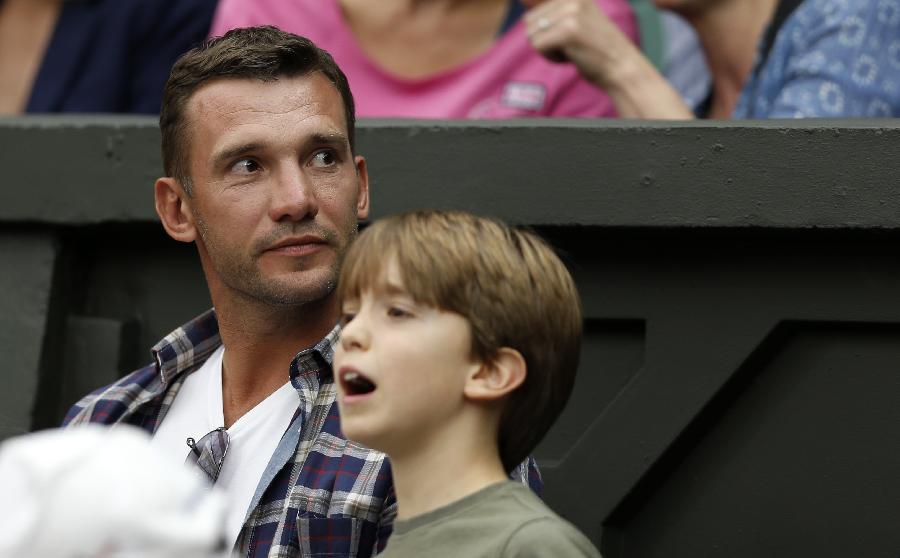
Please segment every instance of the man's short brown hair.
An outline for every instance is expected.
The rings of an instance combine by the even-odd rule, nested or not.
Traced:
[[[350,148],[354,149],[355,110],[353,98],[346,77],[329,54],[315,45],[308,39],[282,31],[272,26],[233,29],[187,52],[176,61],[164,89],[160,119],[164,173],[179,180],[187,192],[191,194],[191,183],[187,158],[189,137],[185,108],[191,96],[203,85],[213,80],[225,78],[250,79],[273,81],[281,77],[295,77],[320,71],[335,87],[343,99]]]
[[[404,287],[417,302],[459,314],[467,319],[471,327],[473,356],[488,363],[504,347],[515,349],[523,355],[527,368],[526,380],[505,400],[499,428],[498,447],[504,467],[510,471],[532,451],[562,411],[571,393],[580,354],[582,323],[579,297],[574,283],[566,268],[548,244],[531,232],[510,227],[501,221],[460,212],[426,210],[395,216],[375,222],[361,234],[346,255],[337,292],[341,300],[357,299],[366,290],[379,288],[389,262],[395,257]]]

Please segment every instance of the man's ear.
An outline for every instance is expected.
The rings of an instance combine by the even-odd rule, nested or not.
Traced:
[[[464,394],[469,400],[486,401],[496,400],[505,396],[520,386],[526,378],[527,370],[525,359],[519,351],[503,346],[491,360],[483,363],[474,370],[467,379],[464,389]]]
[[[368,218],[369,212],[369,181],[366,162],[365,158],[361,156],[355,156],[354,160],[359,181],[357,203],[357,216],[358,220],[364,220]]]
[[[190,206],[190,200],[179,181],[171,177],[162,177],[155,182],[155,208],[165,230],[173,239],[184,242],[193,242],[196,238],[196,230]]]

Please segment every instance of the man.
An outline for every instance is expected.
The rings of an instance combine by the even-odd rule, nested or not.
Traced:
[[[696,29],[712,76],[712,90],[701,116],[723,118],[900,117],[900,89],[896,77],[900,62],[900,8],[895,0],[850,1],[814,0],[653,0],[657,7],[676,11]],[[694,116],[675,91],[644,56],[587,0],[522,0],[530,9],[525,19],[531,44],[547,57],[572,61],[586,78],[609,94],[621,116],[632,118],[690,118]]]
[[[67,414],[66,424],[90,422],[135,424],[154,434],[153,443],[173,460],[190,462],[227,492],[230,508],[226,529],[238,552],[246,556],[293,556],[298,555],[367,556],[384,546],[395,512],[391,475],[383,454],[347,441],[340,432],[331,364],[339,311],[333,292],[343,257],[370,205],[365,159],[354,154],[354,103],[345,77],[329,55],[305,39],[267,27],[234,30],[184,55],[174,66],[165,90],[160,123],[166,176],[155,184],[156,210],[165,229],[176,240],[196,243],[215,309],[174,331],[152,349],[156,362],[83,399]]]

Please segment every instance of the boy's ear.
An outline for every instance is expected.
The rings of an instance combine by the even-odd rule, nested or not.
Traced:
[[[192,212],[190,208],[190,200],[179,181],[171,177],[158,178],[155,184],[155,207],[162,224],[166,231],[173,239],[184,242],[193,242],[196,238],[196,230]]]
[[[483,363],[475,369],[467,379],[464,389],[464,394],[467,399],[478,401],[488,401],[500,399],[519,387],[525,380],[527,372],[526,361],[520,352],[512,348],[502,347],[492,359]]]

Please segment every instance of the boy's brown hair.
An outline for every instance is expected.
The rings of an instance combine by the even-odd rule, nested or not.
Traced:
[[[509,472],[532,451],[562,411],[572,391],[580,353],[582,321],[579,297],[571,275],[549,245],[533,233],[511,227],[498,220],[454,211],[425,210],[402,214],[378,221],[365,230],[353,244],[345,259],[337,293],[341,300],[357,298],[368,289],[376,290],[388,263],[395,257],[406,290],[417,302],[461,314],[471,325],[473,356],[487,363],[505,346],[519,351],[526,361],[527,373],[523,384],[509,395],[504,403],[499,429],[498,444],[501,460]]]
[[[294,77],[320,72],[334,85],[343,99],[350,149],[354,149],[355,111],[354,102],[347,79],[328,52],[319,48],[308,39],[270,26],[231,29],[223,35],[211,39],[182,55],[174,64],[164,89],[160,117],[163,165],[166,175],[179,179],[189,196],[192,192],[187,158],[189,137],[186,110],[189,99],[203,85],[214,80],[224,78],[273,81],[281,77]]]

